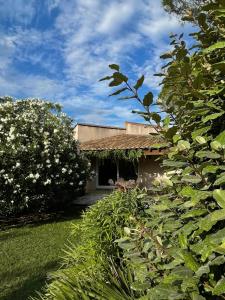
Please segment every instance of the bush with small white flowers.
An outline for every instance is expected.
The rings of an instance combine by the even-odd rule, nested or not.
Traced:
[[[43,211],[60,208],[70,201],[74,199],[84,188],[90,169],[88,161],[79,151],[78,145],[73,136],[73,131],[72,120],[62,113],[60,105],[36,99],[29,99],[14,101],[11,97],[0,98],[0,216],[18,215],[23,213]]]

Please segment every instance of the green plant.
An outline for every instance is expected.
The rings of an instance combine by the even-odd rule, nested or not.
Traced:
[[[156,181],[149,200],[145,199],[149,204],[145,212],[148,216],[138,220],[134,226],[127,229],[127,234],[116,242],[124,250],[123,259],[134,272],[136,281],[132,287],[146,293],[142,299],[199,299],[225,299],[225,280],[224,276],[225,268],[225,189],[225,127],[224,116],[225,112],[224,77],[225,37],[224,19],[225,15],[225,1],[216,0],[204,6],[201,12],[197,14],[194,21],[199,25],[199,31],[191,35],[198,43],[189,50],[181,36],[171,35],[171,42],[174,48],[160,57],[167,60],[162,72],[155,75],[163,77],[163,87],[157,103],[166,114],[164,118],[153,110],[153,96],[151,92],[147,93],[142,99],[139,95],[139,91],[144,81],[143,75],[133,87],[129,82],[127,76],[121,73],[118,65],[109,65],[114,71],[113,76],[108,76],[104,79],[111,80],[109,86],[123,86],[112,94],[116,95],[125,91],[130,92],[124,99],[136,98],[145,110],[137,112],[150,122],[155,122],[158,126],[158,133],[163,136],[170,144],[170,150],[163,163],[169,175],[161,181]]]
[[[76,244],[69,245],[65,251],[65,255],[62,268],[52,275],[52,281],[48,286],[42,297],[44,299],[123,299],[131,299],[137,292],[130,290],[130,281],[133,277],[132,273],[121,261],[122,251],[114,241],[124,235],[124,227],[128,227],[133,225],[136,218],[142,214],[143,208],[141,204],[141,198],[146,194],[136,189],[125,193],[120,191],[116,191],[99,201],[84,213],[82,222],[74,226],[72,231],[74,240],[78,240]]]
[[[62,113],[59,105],[35,99],[13,101],[10,97],[5,98],[1,98],[0,107],[0,184],[0,216],[16,215],[28,212],[36,211],[41,211],[61,206],[65,202],[69,201],[83,189],[89,172],[88,160],[79,153],[77,144],[73,136],[72,120]]]
[[[91,151],[85,151],[86,156],[90,158],[93,157],[99,158],[100,159],[104,159],[109,158],[117,160],[120,159],[126,160],[134,162],[134,163],[138,161],[138,159],[144,155],[144,154],[143,150],[139,149],[125,150],[116,149],[118,150],[113,150]]]

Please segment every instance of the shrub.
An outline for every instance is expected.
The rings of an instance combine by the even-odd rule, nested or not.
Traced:
[[[48,286],[43,299],[108,299],[103,297],[108,294],[116,296],[110,299],[119,299],[118,295],[125,297],[120,299],[132,299],[127,296],[131,292],[128,284],[126,288],[126,282],[129,281],[125,274],[122,279],[115,275],[120,273],[123,267],[120,262],[121,251],[114,241],[119,238],[124,234],[124,227],[132,226],[136,218],[141,215],[143,208],[140,204],[140,200],[144,193],[137,190],[133,190],[126,193],[116,191],[99,201],[84,213],[81,224],[73,227],[73,234],[77,237],[78,243],[70,246],[65,250],[66,254],[63,263],[64,267],[52,275],[53,279]],[[114,279],[114,283],[102,289],[106,282]],[[127,277],[132,276],[128,273]]]
[[[123,258],[126,263],[134,272],[135,282],[131,287],[145,293],[144,299],[159,300],[171,299],[212,300],[225,299],[225,200],[225,124],[224,117],[225,111],[224,62],[225,52],[224,31],[225,3],[221,0],[216,0],[203,7],[201,12],[191,18],[199,27],[199,32],[195,32],[193,36],[197,42],[193,48],[188,49],[182,36],[171,35],[171,44],[174,48],[160,57],[168,61],[159,75],[163,77],[163,86],[158,103],[167,114],[165,118],[152,111],[153,95],[149,92],[143,99],[139,97],[139,89],[143,83],[144,77],[140,78],[134,87],[129,86],[127,77],[120,72],[119,65],[110,65],[111,69],[115,70],[114,74],[106,79],[112,79],[110,86],[126,85],[119,90],[114,92],[115,95],[124,91],[125,87],[143,106],[145,111],[139,113],[148,121],[157,123],[158,132],[167,140],[170,150],[162,163],[170,175],[157,180],[148,202],[147,216],[136,222],[135,226],[129,228],[123,238],[116,241],[124,251]],[[124,250],[124,243],[128,244]],[[142,273],[138,274],[141,267]]]
[[[77,143],[73,137],[73,131],[72,122],[66,115],[61,112],[60,106],[52,103],[38,100],[24,100],[14,101],[9,98],[2,98],[0,104],[0,187],[0,216],[16,215],[27,212],[40,211],[55,208],[72,199],[83,189],[88,173],[88,162],[79,152]]]

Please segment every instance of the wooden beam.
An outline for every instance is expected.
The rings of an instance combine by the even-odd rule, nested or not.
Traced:
[[[151,150],[144,150],[144,155],[148,156],[155,155],[164,155],[166,152],[165,148],[164,150],[153,149]]]

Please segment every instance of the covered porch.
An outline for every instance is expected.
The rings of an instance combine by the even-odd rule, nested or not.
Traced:
[[[161,140],[158,136],[126,134],[124,135],[119,135],[81,143],[81,150],[84,151],[91,161],[93,171],[95,175],[87,184],[86,189],[87,192],[98,190],[107,190],[114,189],[116,184],[120,181],[132,182],[139,186],[148,188],[151,184],[152,181],[155,176],[162,173],[162,170],[160,166],[161,157],[164,153],[164,148],[161,144]]]

